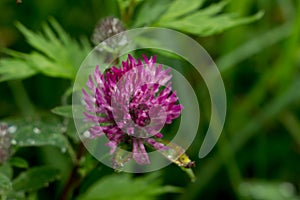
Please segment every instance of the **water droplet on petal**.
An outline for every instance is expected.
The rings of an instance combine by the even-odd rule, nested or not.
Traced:
[[[40,134],[41,132],[41,130],[39,128],[35,127],[34,129],[33,127],[33,132],[36,134]]]
[[[17,126],[13,125],[9,127],[7,128],[9,129],[7,129],[9,133],[13,134],[14,133],[17,131]]]

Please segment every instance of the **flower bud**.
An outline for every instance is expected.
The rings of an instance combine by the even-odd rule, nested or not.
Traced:
[[[108,17],[99,21],[94,30],[92,38],[92,43],[93,41],[94,45],[97,45],[107,39],[119,33],[124,31],[125,29],[122,23],[119,19],[112,17]]]
[[[9,157],[10,154],[11,140],[10,134],[8,132],[8,128],[7,124],[4,123],[0,123],[0,164],[6,162]]]

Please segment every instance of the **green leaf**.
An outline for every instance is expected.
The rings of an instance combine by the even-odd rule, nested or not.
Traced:
[[[12,185],[10,179],[5,175],[1,173],[0,174],[0,197],[3,193],[3,195],[10,191],[12,189]]]
[[[62,125],[57,122],[56,120],[52,122],[45,122],[41,121],[27,122],[23,120],[11,120],[6,122],[12,127],[14,127],[15,131],[12,135],[12,144],[18,147],[37,146],[50,145],[58,147],[63,150],[67,148],[67,140],[62,133],[63,129],[64,129]]]
[[[82,112],[83,113],[85,109],[84,106],[76,105],[68,105],[66,106],[61,106],[53,108],[51,111],[56,114],[64,117],[73,118],[73,113],[76,116],[82,116]]]
[[[21,173],[17,178],[13,180],[13,189],[16,191],[33,191],[48,186],[49,183],[59,178],[59,172],[60,171],[55,168],[47,166],[43,166],[39,167],[35,167]]]
[[[29,166],[27,161],[25,159],[18,157],[12,157],[9,161],[10,164],[15,167],[22,168],[28,168],[28,166]]]
[[[23,192],[10,191],[7,195],[7,199],[12,200],[10,199],[15,200],[22,200],[26,199],[29,200],[29,199],[25,197],[25,193]]]
[[[203,8],[199,11],[201,12],[195,12],[196,16],[200,17],[203,16],[207,16],[214,17],[212,16],[216,15],[221,12],[224,8],[229,2],[229,0],[224,0],[218,3],[213,4],[206,8]]]
[[[13,57],[14,58],[5,58],[0,61],[0,81],[3,81],[15,79],[21,79],[29,77],[39,72],[51,77],[57,77],[69,79],[74,79],[77,71],[85,57],[92,50],[91,46],[86,38],[82,39],[78,42],[72,39],[52,17],[49,21],[50,25],[46,24],[43,25],[43,33],[37,32],[33,32],[20,23],[15,24],[25,37],[28,43],[33,47],[34,51],[28,54],[5,49],[4,52]]]
[[[155,0],[148,0],[143,3],[137,14],[135,18],[136,19],[134,24],[133,27],[140,27],[144,25],[148,25],[150,24],[159,18],[167,9],[170,2],[169,0],[163,0],[159,1]]]
[[[188,13],[197,9],[203,4],[204,0],[188,0],[190,1],[184,0],[175,0],[168,9],[165,13],[160,19],[162,21],[166,21],[171,20],[184,15]]]
[[[6,162],[1,165],[0,166],[0,174],[6,175],[7,177],[11,179],[13,175],[13,170],[9,162]]]
[[[0,60],[0,82],[11,80],[22,79],[27,78],[37,73],[37,71],[29,66],[29,65],[26,60],[19,58],[4,58]]]
[[[291,183],[285,182],[281,183],[277,182],[271,182],[256,180],[257,181],[252,181],[244,182],[240,185],[239,190],[240,194],[245,197],[250,197],[254,199],[272,200],[276,199],[285,200],[296,200],[300,198],[296,195],[295,188]]]
[[[198,11],[181,18],[176,18],[168,20],[161,19],[154,25],[171,28],[188,33],[200,36],[207,36],[219,33],[227,29],[240,25],[250,23],[259,19],[264,15],[262,11],[252,16],[246,17],[238,17],[237,15],[230,13],[222,14],[218,14],[224,7],[227,3],[227,1],[223,1],[219,3],[214,4],[207,8]]]
[[[116,175],[107,176],[103,178],[91,186],[84,194],[80,196],[79,200],[94,200],[107,199],[111,200],[115,199],[126,200],[144,200],[153,199],[157,196],[161,194],[170,192],[175,193],[182,192],[181,188],[170,186],[162,186],[161,181],[156,174],[152,174],[147,176],[142,177],[133,179],[129,174],[114,174]]]
[[[53,108],[51,111],[52,112],[55,114],[65,117],[71,118],[73,117],[72,110],[72,106],[70,105],[66,106],[62,106]]]
[[[66,105],[68,106],[63,106],[57,107],[52,109],[51,112],[60,116],[69,118],[73,118],[73,114],[78,117],[83,117],[83,113],[85,109],[84,106],[80,105]],[[75,127],[74,121],[72,119],[72,121],[68,123],[67,131],[66,133],[68,137],[69,137],[76,143],[80,142],[80,140],[79,136]]]

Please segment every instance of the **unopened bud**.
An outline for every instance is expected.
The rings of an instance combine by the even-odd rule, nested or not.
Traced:
[[[115,53],[119,51],[119,49],[123,47],[128,44],[128,39],[125,33],[125,29],[120,20],[116,18],[112,17],[107,17],[99,22],[96,26],[92,37],[92,41],[97,48],[100,52],[106,52]],[[108,61],[111,58],[107,58]]]
[[[3,123],[0,123],[0,164],[5,162],[9,157],[10,153],[11,141],[11,137],[9,133],[8,132],[8,128],[7,124]]]
[[[112,17],[108,17],[99,21],[94,30],[94,32],[92,38],[92,42],[96,45],[97,45],[103,41],[119,33],[124,31],[125,29],[122,23],[119,19]]]

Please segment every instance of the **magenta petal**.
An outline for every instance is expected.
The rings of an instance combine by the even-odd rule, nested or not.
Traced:
[[[134,138],[133,141],[133,157],[135,161],[139,164],[143,165],[144,164],[148,164],[150,163],[149,158],[144,146],[142,139],[138,139]]]
[[[114,66],[101,73],[98,65],[93,74],[89,76],[85,89],[82,89],[83,98],[86,108],[84,115],[84,121],[93,123],[92,128],[90,130],[90,138],[100,137],[105,135],[109,141],[106,145],[110,147],[110,154],[113,154],[120,144],[124,142],[132,146],[133,159],[139,164],[149,164],[150,161],[144,145],[146,143],[150,145],[153,149],[160,150],[166,149],[165,145],[156,140],[164,136],[159,132],[165,124],[170,124],[175,119],[179,117],[183,106],[178,103],[178,98],[175,91],[172,91],[172,87],[170,69],[163,69],[162,65],[156,63],[157,56],[153,56],[148,59],[144,54],[142,59],[136,59],[128,54],[128,59],[122,62],[122,66],[118,67]]]

